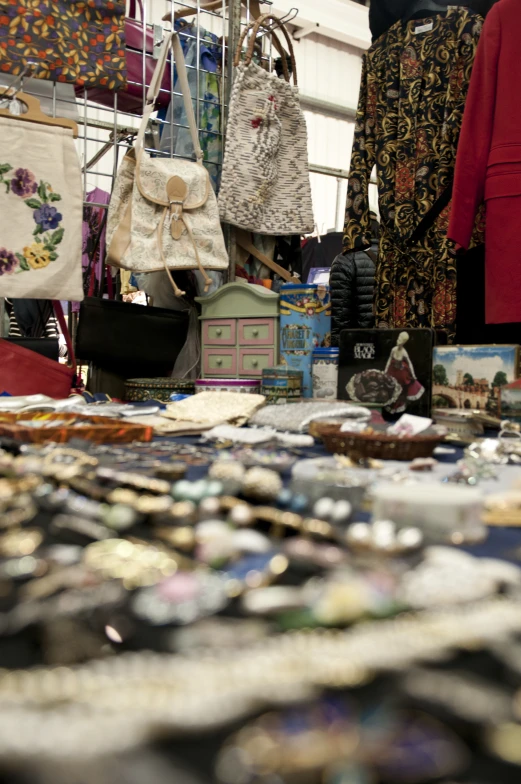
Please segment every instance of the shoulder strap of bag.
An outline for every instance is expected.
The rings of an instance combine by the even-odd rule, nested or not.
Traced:
[[[69,359],[75,376],[77,376],[77,365],[75,353],[73,347],[71,338],[67,324],[64,315],[61,303],[60,301],[53,301],[53,308],[60,327],[65,339],[67,347]]]
[[[88,255],[88,263],[84,273],[84,282],[88,284],[88,296],[93,296],[94,292],[95,273],[94,262],[95,257],[100,245],[101,238],[105,229],[108,215],[108,209],[103,209],[103,214],[94,243]],[[101,277],[103,276],[103,271]]]
[[[257,249],[251,241],[248,234],[244,231],[236,228],[236,240],[238,245],[244,250],[256,258],[263,264],[283,278],[286,282],[295,283],[301,283],[300,278],[290,273]]]
[[[145,132],[159,94],[167,63],[168,53],[172,45],[186,114],[197,161],[201,162],[203,158],[203,153],[200,146],[196,121],[194,113],[185,60],[178,33],[173,31],[165,36],[147,94],[147,100],[142,119],[136,139],[135,146],[137,152],[142,148]]]
[[[377,265],[378,259],[378,257],[376,253],[370,249],[365,249],[363,252],[367,255],[374,264]]]
[[[261,27],[265,26],[266,22],[271,21],[274,27],[278,27],[285,37],[292,65],[292,71],[294,86],[298,85],[296,63],[292,41],[290,36],[283,22],[276,16],[272,14],[264,14],[247,26],[240,37],[234,60],[234,65],[238,66],[241,60],[242,48],[246,37],[251,30],[252,33],[244,61],[245,65],[249,65],[252,61],[256,39]],[[280,43],[274,34],[274,41],[281,54],[285,80],[290,82],[290,76],[284,52],[281,52]]]
[[[135,143],[136,159],[136,164],[139,168],[143,146],[144,135],[151,115],[154,110],[156,101],[160,90],[167,62],[168,53],[172,45],[186,114],[198,165],[202,165],[203,155],[200,145],[196,121],[193,108],[186,65],[178,33],[175,31],[165,36],[147,95],[147,101]],[[167,215],[168,207],[164,208],[157,230],[159,253],[176,296],[180,297],[186,294],[176,284],[163,253],[162,239],[164,224]],[[183,221],[194,249],[197,266],[205,281],[205,293],[212,283],[201,263],[196,243],[190,226],[187,222]]]

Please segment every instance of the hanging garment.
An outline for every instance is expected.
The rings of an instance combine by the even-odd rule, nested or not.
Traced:
[[[194,112],[197,118],[197,105],[199,105],[199,142],[204,155],[203,162],[209,173],[214,190],[218,191],[222,159],[221,118],[220,60],[222,56],[222,49],[217,36],[199,26],[199,36],[196,24],[182,26],[179,21],[174,24],[179,33],[180,40],[188,69],[188,79],[191,95],[199,97],[199,102],[193,97]],[[194,152],[184,103],[179,95],[182,91],[177,72],[174,77],[174,99],[169,106],[161,109],[158,113],[158,118],[167,121],[162,127],[160,146],[160,151],[192,159]],[[199,49],[199,75],[197,71],[198,47]]]
[[[22,338],[59,338],[58,325],[51,302],[47,300],[19,299],[10,300],[6,298],[5,303],[9,318],[9,337]]]
[[[416,4],[416,0],[371,0],[369,8],[369,24],[373,43],[390,28],[396,22],[405,18]],[[467,0],[464,5],[484,17],[497,0]],[[444,6],[455,5],[454,0],[436,0],[438,4]]]
[[[309,282],[309,275],[312,268],[330,268],[336,257],[342,253],[342,247],[343,237],[342,232],[333,232],[317,237],[306,238],[302,244],[302,269],[301,280],[304,282]]]
[[[124,20],[125,0],[20,0],[0,0],[0,70],[19,75],[30,61],[38,63],[33,75],[38,78],[71,83],[87,88],[99,86],[114,90],[125,88],[127,83]]]
[[[106,209],[97,205],[104,204],[109,204],[111,194],[99,188],[95,188],[87,193],[83,211],[82,244],[82,265],[84,272],[90,267],[92,273],[99,284],[102,276],[103,262],[105,251],[105,229],[104,220]]]
[[[372,257],[376,257],[378,246],[378,241],[376,237],[370,250],[371,256],[365,251],[358,251],[345,255],[339,255],[332,263],[329,285],[330,289],[332,318],[331,335],[331,347],[339,347],[340,332],[345,329],[370,328],[374,326],[373,302],[375,265]]]
[[[344,251],[367,248],[371,245],[368,186],[373,166],[377,167],[381,226],[375,290],[376,326],[390,328],[409,327],[446,329],[453,338],[456,318],[456,270],[452,244],[445,238],[451,205],[445,208],[411,251],[408,241],[421,220],[452,180],[458,138],[470,75],[482,24],[481,16],[460,8],[450,8],[447,14],[424,20],[396,24],[372,46],[364,58],[347,197]]]
[[[519,100],[521,77],[521,61],[519,49],[521,38],[521,8],[519,0],[501,0],[492,10],[487,18],[478,50],[468,95],[458,150],[454,186],[453,204],[448,236],[466,249],[469,245],[474,217],[479,204],[484,198],[486,206],[486,248],[485,281],[486,321],[489,325],[521,321],[521,252],[519,244],[519,227],[521,220],[521,106]]]

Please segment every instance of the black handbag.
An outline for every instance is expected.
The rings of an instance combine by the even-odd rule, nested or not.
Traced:
[[[76,347],[77,361],[91,362],[100,367],[127,377],[157,377],[170,375],[176,360],[186,341],[188,325],[188,312],[171,310],[97,298],[86,298],[80,305]]]

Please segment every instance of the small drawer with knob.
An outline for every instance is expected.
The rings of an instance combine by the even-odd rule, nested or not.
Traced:
[[[236,349],[213,349],[205,347],[203,350],[203,371],[205,377],[211,377],[224,376],[233,377],[237,375],[237,353]]]
[[[236,346],[236,333],[237,321],[233,319],[226,320],[222,319],[208,320],[203,322],[203,345],[211,344],[212,345],[225,345]]]
[[[263,369],[274,366],[274,348],[268,349],[239,349],[239,367],[238,372],[240,377],[261,376]]]
[[[240,346],[257,345],[263,345],[272,346],[274,343],[274,319],[261,319],[249,318],[247,319],[239,319],[238,323],[239,337],[238,342]]]

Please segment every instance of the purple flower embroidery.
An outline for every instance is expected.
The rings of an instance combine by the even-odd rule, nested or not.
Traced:
[[[13,253],[4,248],[0,248],[0,275],[10,273],[14,271],[18,265],[18,261]]]
[[[33,212],[33,216],[36,223],[41,225],[41,226],[44,231],[56,229],[62,219],[62,215],[58,212],[56,208],[48,204],[43,204],[42,206]]]
[[[10,184],[12,192],[21,197],[26,198],[34,194],[37,189],[37,183],[33,174],[26,169],[18,168],[15,172]]]

